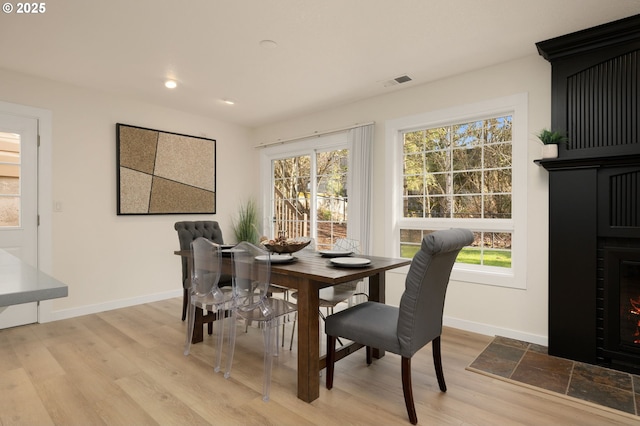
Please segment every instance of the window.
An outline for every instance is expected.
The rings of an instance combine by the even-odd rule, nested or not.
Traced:
[[[403,146],[403,218],[511,218],[512,115],[475,120],[470,122],[402,132]],[[464,249],[457,261],[463,263],[511,268],[511,233],[478,232],[471,248]],[[400,229],[401,256],[413,257],[422,239],[422,232],[416,239],[416,232],[409,229]]]
[[[393,201],[389,214],[393,230],[388,236],[393,242],[394,252],[388,254],[412,258],[419,249],[423,237],[434,230],[456,227],[470,228],[474,233],[475,239],[471,246],[463,249],[457,258],[452,277],[460,280],[523,288],[524,255],[526,224],[523,217],[526,213],[526,95],[518,96],[387,122],[388,156],[393,172],[392,184],[388,191]]]
[[[270,235],[276,236],[282,233],[288,237],[309,236],[316,240],[316,245],[319,250],[331,248],[336,239],[345,238],[347,234],[348,204],[347,192],[348,152],[346,148],[346,134],[339,134],[287,145],[286,150],[281,147],[265,148],[263,160],[263,173],[269,169],[269,177],[263,180],[270,182],[270,187],[265,189],[265,194],[270,194],[266,209],[271,212],[272,223],[268,225]]]
[[[20,226],[21,213],[20,211],[21,203],[20,184],[21,162],[21,142],[19,134],[7,133],[0,132],[0,227],[12,228]]]

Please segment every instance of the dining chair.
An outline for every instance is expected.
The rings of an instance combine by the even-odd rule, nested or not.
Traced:
[[[322,312],[322,308],[326,309],[328,315],[333,314],[335,308],[338,304],[346,301],[351,306],[353,297],[359,295],[366,297],[368,300],[368,295],[363,292],[357,292],[357,288],[361,280],[356,280],[320,289],[319,294],[319,315],[324,322],[326,317]],[[343,238],[335,241],[332,250],[348,253],[360,254],[361,250],[359,241],[354,239]],[[292,350],[293,341],[295,330],[296,320],[294,319],[290,342],[290,350]],[[297,300],[297,292],[293,292],[291,297]]]
[[[271,266],[270,253],[248,242],[242,242],[234,247],[232,254],[233,272],[233,292],[234,308],[231,312],[231,324],[229,336],[229,347],[225,379],[230,377],[235,347],[236,333],[236,322],[239,317],[249,324],[256,325],[263,330],[264,346],[263,397],[264,402],[269,400],[272,367],[273,357],[277,351],[274,337],[280,324],[288,321],[291,313],[296,312],[297,306],[287,300],[269,297],[269,291],[271,272]]]
[[[192,263],[189,296],[187,332],[184,349],[184,355],[188,355],[190,351],[196,315],[196,308],[216,313],[217,319],[217,349],[214,371],[218,372],[220,370],[224,329],[223,324],[225,312],[233,308],[232,295],[233,297],[232,287],[219,288],[222,266],[221,259],[222,255],[220,246],[203,237],[199,237],[190,244],[192,255]]]
[[[442,319],[446,292],[451,272],[457,256],[462,248],[472,243],[474,239],[473,233],[466,229],[452,229],[432,232],[423,238],[421,247],[413,259],[405,281],[405,289],[400,301],[400,306],[396,307],[369,301],[351,307],[327,317],[325,327],[327,336],[326,381],[327,390],[333,388],[334,367],[336,355],[335,346],[337,337],[341,337],[366,346],[366,364],[372,364],[372,348],[388,351],[401,356],[402,384],[406,407],[411,424],[417,424],[417,418],[413,396],[411,380],[411,358],[420,349],[431,341],[435,369],[440,391],[447,392],[442,366],[441,345]]]
[[[215,243],[223,245],[223,235],[220,227],[217,221],[179,221],[174,224],[174,228],[177,232],[179,240],[180,250],[189,251],[191,242],[200,237],[203,237]],[[188,265],[188,257],[182,256],[182,283],[184,291],[183,294],[183,301],[182,320],[184,321],[186,317],[190,285],[190,277]],[[230,278],[223,278],[221,281],[230,285]]]
[[[290,289],[285,286],[274,284],[272,283],[269,288],[270,294],[281,294],[284,299],[288,301],[290,300]],[[315,239],[306,237],[301,237],[309,240],[309,244],[305,247],[300,250],[300,252],[314,252],[316,248]],[[286,322],[282,322],[282,333],[281,344],[284,348],[285,340],[285,328]],[[290,350],[292,349],[292,345],[295,328],[296,318],[294,318],[290,346]]]

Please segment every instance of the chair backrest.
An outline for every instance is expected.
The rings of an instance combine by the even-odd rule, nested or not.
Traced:
[[[457,256],[462,248],[472,243],[474,239],[473,233],[466,229],[452,229],[432,232],[423,238],[421,248],[413,259],[405,281],[405,290],[401,298],[397,331],[402,356],[411,357],[422,347],[440,335],[442,330],[442,319],[446,292],[451,272]]]
[[[335,241],[333,246],[333,250],[340,251],[347,251],[351,252],[355,254],[361,254],[360,242],[358,240],[347,238],[342,238]],[[334,290],[335,294],[344,294],[345,291],[350,291],[353,293],[355,293],[357,286],[362,280],[356,280],[336,285],[336,286],[330,287],[330,289]]]
[[[346,251],[350,251],[356,254],[360,254],[361,250],[360,248],[360,244],[358,240],[346,238],[341,238],[343,239],[338,239],[334,242],[333,249],[334,250]]]
[[[174,224],[174,229],[177,231],[180,245],[180,250],[190,250],[190,245],[196,238],[203,237],[218,244],[223,244],[223,238],[221,229],[217,221],[181,221]],[[188,261],[186,257],[182,255],[182,279],[184,288],[189,288]]]
[[[190,243],[192,253],[193,265],[191,272],[191,288],[193,293],[198,296],[204,296],[210,293],[221,297],[218,287],[221,274],[221,250],[219,245],[203,237],[199,237]]]
[[[272,315],[272,311],[268,298],[271,273],[271,268],[270,253],[248,242],[241,242],[233,248],[232,256],[233,262],[233,284],[234,298],[236,301],[236,306],[239,311],[252,311],[259,308],[264,317],[268,318]]]

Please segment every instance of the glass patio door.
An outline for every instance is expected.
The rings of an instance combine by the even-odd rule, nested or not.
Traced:
[[[315,239],[318,250],[331,248],[336,239],[345,238],[347,234],[348,210],[348,195],[346,189],[348,170],[348,150],[343,146],[334,146],[310,149],[292,156],[282,155],[271,159],[271,182],[270,209],[272,213],[271,234],[274,238],[281,234],[289,238],[307,236]]]

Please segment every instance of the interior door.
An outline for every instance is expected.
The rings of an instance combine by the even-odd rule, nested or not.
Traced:
[[[37,250],[38,234],[37,184],[38,160],[38,120],[33,118],[0,113],[0,248],[18,257],[23,261],[35,267],[38,266]],[[37,302],[0,308],[0,328],[4,328],[37,322],[38,316]],[[0,292],[3,284],[0,280]]]

